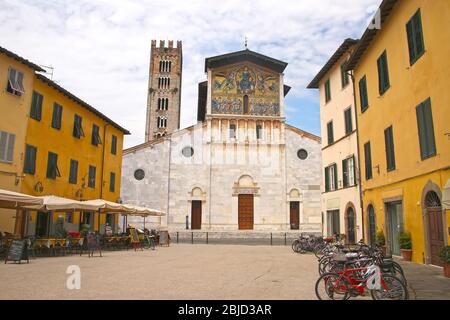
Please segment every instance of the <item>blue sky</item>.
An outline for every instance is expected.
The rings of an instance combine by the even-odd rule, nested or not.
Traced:
[[[84,100],[132,132],[125,140],[125,148],[144,142],[146,98],[151,39],[183,41],[183,77],[181,127],[196,123],[197,83],[205,79],[203,60],[207,57],[244,49],[244,36],[248,37],[249,49],[289,63],[285,73],[285,83],[293,87],[286,99],[287,122],[310,132],[320,135],[320,122],[317,90],[308,90],[306,86],[345,38],[361,36],[381,0],[257,0],[245,2],[240,0],[207,1],[203,0],[180,1],[126,0],[0,0],[0,45],[38,64],[54,67],[53,80]]]

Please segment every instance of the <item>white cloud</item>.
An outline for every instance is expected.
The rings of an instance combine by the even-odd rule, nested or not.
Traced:
[[[204,76],[204,57],[243,49],[244,34],[249,37],[249,48],[289,63],[286,73],[286,83],[292,86],[290,94],[300,98],[310,99],[313,93],[305,89],[306,85],[343,40],[348,37],[359,37],[364,30],[371,6],[380,4],[380,0],[304,0],[296,1],[280,0],[276,1],[262,0],[244,2],[240,0],[214,1],[190,1],[88,0],[69,1],[45,0],[0,0],[0,45],[38,64],[51,65],[55,68],[53,79],[132,132],[125,142],[127,147],[144,142],[146,97],[151,39],[165,39],[182,40],[184,58],[181,123],[183,127],[196,122],[197,84]],[[298,110],[298,106],[292,106],[290,110]]]

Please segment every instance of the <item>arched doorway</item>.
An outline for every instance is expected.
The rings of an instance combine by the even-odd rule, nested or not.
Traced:
[[[346,224],[347,242],[353,245],[356,241],[356,231],[355,212],[352,206],[351,206],[347,208],[346,215]]]
[[[441,201],[437,193],[433,191],[429,191],[425,197],[425,205],[428,233],[427,231],[428,236],[430,253],[431,264],[439,266],[444,266],[439,256],[440,251],[444,245],[443,215]]]
[[[375,244],[376,242],[376,223],[375,212],[374,208],[372,204],[370,204],[367,208],[367,214],[368,220],[367,218],[368,228],[368,233],[369,243],[371,244]]]

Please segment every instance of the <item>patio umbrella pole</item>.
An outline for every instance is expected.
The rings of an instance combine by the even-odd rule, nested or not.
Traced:
[[[98,209],[98,234],[100,235],[101,228],[100,227],[100,215],[101,209]]]
[[[146,218],[144,215],[144,229],[145,231],[145,226]]]

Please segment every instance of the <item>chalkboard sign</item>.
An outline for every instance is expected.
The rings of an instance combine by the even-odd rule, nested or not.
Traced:
[[[138,234],[136,229],[135,228],[131,228],[130,230],[131,240],[132,243],[136,243],[140,242]]]
[[[168,247],[170,243],[170,239],[168,231],[160,231],[159,234],[159,243],[162,247],[162,245],[167,245]]]
[[[21,263],[22,260],[26,260],[28,264],[29,262],[27,244],[25,240],[13,240],[8,251],[8,254],[5,260],[5,265],[8,261],[12,261]]]
[[[101,248],[99,240],[95,234],[95,233],[90,232],[87,236],[87,243],[89,258],[93,255],[95,250],[99,251],[100,255],[101,258],[102,256]]]

